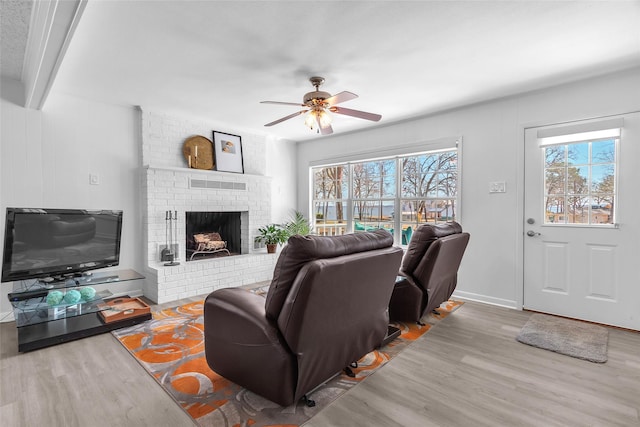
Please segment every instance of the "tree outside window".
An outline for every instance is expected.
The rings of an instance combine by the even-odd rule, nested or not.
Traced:
[[[614,220],[615,170],[615,150],[616,140],[611,139],[596,141],[590,141],[544,147],[545,168],[544,172],[545,182],[545,223],[554,224],[612,224]]]
[[[423,223],[436,223],[456,220],[458,187],[457,158],[458,154],[456,149],[445,151],[396,157],[379,160],[363,161],[323,167],[313,168],[313,207],[315,219],[314,227],[319,234],[329,235],[342,234],[348,231],[368,231],[381,228],[393,233],[398,229],[404,245],[410,240],[412,229]]]

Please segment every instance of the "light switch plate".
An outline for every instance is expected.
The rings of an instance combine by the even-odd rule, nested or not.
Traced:
[[[89,183],[92,185],[99,185],[100,182],[98,174],[90,174],[89,179]]]
[[[505,193],[506,191],[506,183],[503,181],[498,181],[494,182],[490,182],[489,185],[489,193]]]

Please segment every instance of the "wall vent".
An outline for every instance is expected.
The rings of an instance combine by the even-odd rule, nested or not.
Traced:
[[[190,179],[190,188],[198,188],[219,189],[234,190],[247,191],[247,184],[243,182],[214,181],[205,180],[199,179]]]

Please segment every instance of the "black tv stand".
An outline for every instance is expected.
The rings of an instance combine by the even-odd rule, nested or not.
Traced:
[[[18,332],[18,352],[26,352],[86,337],[137,324],[150,319],[152,314],[148,314],[111,323],[104,323],[99,313],[101,309],[100,304],[113,295],[108,290],[97,293],[95,297],[88,301],[82,300],[72,304],[61,303],[53,306],[49,305],[46,300],[49,293],[54,290],[63,290],[67,288],[78,288],[94,285],[144,279],[144,277],[133,270],[118,270],[120,271],[101,272],[90,275],[82,275],[78,277],[68,277],[61,281],[45,283],[41,282],[27,289],[17,289],[8,296],[14,310],[14,315]]]

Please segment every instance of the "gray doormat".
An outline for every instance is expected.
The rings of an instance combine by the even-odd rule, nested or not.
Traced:
[[[607,362],[608,330],[604,327],[579,321],[553,316],[535,313],[531,316],[516,338],[519,342],[573,357],[599,363]]]

